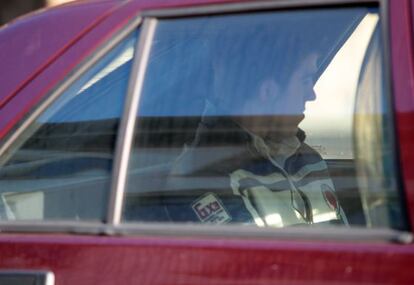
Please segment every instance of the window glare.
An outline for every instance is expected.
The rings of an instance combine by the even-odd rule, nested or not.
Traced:
[[[318,80],[314,87],[318,100],[307,103],[305,113],[305,119],[300,126],[307,131],[307,140],[309,145],[318,149],[323,158],[338,159],[354,159],[352,135],[354,104],[360,71],[367,46],[375,27],[378,23],[379,19],[378,15],[370,13],[366,15],[352,34],[335,56],[325,71]],[[330,137],[325,137],[328,132]],[[336,79],[341,77],[341,81]]]

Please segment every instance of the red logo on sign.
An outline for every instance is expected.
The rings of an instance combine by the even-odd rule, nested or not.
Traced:
[[[337,211],[338,211],[339,207],[338,201],[334,192],[332,188],[325,184],[324,184],[321,186],[323,195],[328,205],[332,210]]]
[[[211,193],[207,193],[201,197],[196,201],[192,205],[193,210],[194,210],[198,217],[202,222],[220,224],[229,222],[231,219],[230,215],[229,215],[219,199],[215,194]]]
[[[202,219],[204,219],[211,215],[212,214],[222,209],[217,201],[214,201],[214,202],[204,205],[201,203],[200,202],[194,205],[194,208]]]

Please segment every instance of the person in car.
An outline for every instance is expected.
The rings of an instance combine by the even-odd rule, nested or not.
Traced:
[[[184,44],[196,44],[198,50],[190,59],[199,69],[182,70],[187,75],[173,82],[181,88],[173,89],[178,96],[189,97],[188,106],[178,105],[185,111],[168,113],[171,117],[167,129],[171,129],[175,136],[164,134],[165,140],[180,146],[186,141],[184,149],[179,157],[166,165],[138,173],[134,185],[143,185],[148,197],[132,200],[128,209],[128,219],[134,220],[136,216],[143,221],[190,222],[218,224],[231,223],[278,227],[298,225],[344,223],[348,224],[346,216],[339,202],[325,162],[319,153],[305,143],[306,133],[299,128],[299,123],[303,120],[306,102],[315,100],[314,86],[323,72],[355,28],[363,15],[346,14],[328,22],[306,17],[302,23],[290,18],[270,19],[253,25],[249,23],[241,26],[237,19],[227,18],[226,25],[209,24],[209,18],[203,24],[202,32],[189,35]],[[192,128],[192,121],[199,113],[201,118],[193,138],[188,140],[188,129]],[[200,115],[198,105],[191,102],[205,100],[205,110]],[[186,94],[192,84],[203,84],[194,88],[194,94]]]
[[[319,71],[320,55],[315,51],[300,54],[290,70],[285,65],[284,76],[278,76],[271,70],[250,73],[243,82],[243,73],[234,85],[226,75],[238,65],[224,56],[226,62],[214,64],[214,95],[207,101],[205,111],[196,133],[195,139],[174,164],[166,184],[177,188],[181,184],[191,185],[191,192],[181,188],[179,196],[166,199],[165,207],[170,219],[174,221],[191,221],[216,224],[229,223],[255,224],[259,226],[267,226],[280,227],[304,224],[317,224],[348,223],[344,212],[339,203],[325,162],[317,152],[305,143],[306,134],[297,126],[304,118],[305,102],[315,100],[314,85],[316,76]],[[239,88],[240,94],[229,91],[249,81],[243,88]]]

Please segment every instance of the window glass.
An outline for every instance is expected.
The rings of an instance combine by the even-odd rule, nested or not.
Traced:
[[[137,34],[133,33],[109,52],[52,103],[30,126],[2,158],[0,172],[0,220],[47,220],[51,219],[86,220],[104,220],[107,204],[116,135],[126,93]]]
[[[362,86],[383,82],[381,56],[374,56],[373,41],[379,42],[380,21],[377,8],[355,8],[299,10],[162,20],[158,21],[153,39],[137,114],[134,142],[130,160],[123,216],[125,221],[180,222],[219,224],[233,223],[258,226],[281,227],[301,225],[323,226],[327,225],[401,228],[404,224],[394,220],[402,220],[396,182],[395,158],[392,144],[386,141],[385,134],[392,134],[392,125],[384,123],[390,115],[390,105],[384,104],[388,95],[382,86],[367,88]],[[374,202],[368,199],[372,191],[379,191],[382,204],[380,214],[389,218],[380,224],[372,222]],[[384,143],[375,146],[375,155],[360,157],[359,144],[368,148],[377,142],[377,135]],[[375,129],[377,133],[363,131],[357,117],[361,114],[374,114],[379,120],[365,120],[363,128]],[[376,72],[368,74],[368,65],[375,66]],[[377,102],[378,104],[360,104],[360,100]],[[380,183],[382,188],[376,188],[376,183]],[[378,43],[376,50],[382,51]]]

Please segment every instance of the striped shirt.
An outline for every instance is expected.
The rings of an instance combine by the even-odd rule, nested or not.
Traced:
[[[179,194],[174,201],[168,202],[166,206],[170,218],[175,221],[192,221],[206,223],[238,223],[277,227],[305,224],[313,224],[348,223],[336,195],[334,186],[329,176],[327,165],[319,154],[304,142],[305,136],[303,131],[299,130],[297,136],[278,143],[266,143],[263,139],[248,132],[227,117],[204,117],[199,127],[194,141],[175,162],[166,184],[168,189],[179,190]]]

